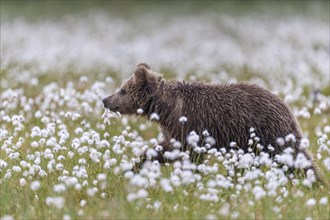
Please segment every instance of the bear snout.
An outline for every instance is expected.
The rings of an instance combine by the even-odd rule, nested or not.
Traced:
[[[113,96],[109,96],[109,97],[104,98],[102,101],[104,105],[104,108],[110,109],[112,111],[118,111],[119,109],[118,103],[115,102],[113,98],[114,98]]]
[[[105,97],[102,101],[104,105],[105,108],[106,105],[106,99]]]
[[[109,97],[105,98],[102,100],[102,101],[104,105],[104,108],[109,108],[109,100],[108,102]]]

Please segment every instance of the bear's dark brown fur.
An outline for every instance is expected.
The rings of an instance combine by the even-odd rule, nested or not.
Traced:
[[[154,112],[159,116],[158,122],[160,126],[165,140],[159,144],[163,147],[164,152],[173,149],[170,140],[174,139],[181,142],[183,146],[181,150],[185,151],[189,145],[186,137],[191,131],[195,131],[200,137],[203,137],[203,131],[207,130],[210,136],[214,138],[215,142],[213,146],[219,149],[223,147],[229,149],[232,142],[235,142],[237,147],[242,149],[247,152],[250,135],[250,128],[254,128],[256,136],[260,138],[259,144],[263,146],[263,151],[268,152],[272,156],[283,152],[287,147],[291,147],[295,153],[302,152],[311,161],[311,157],[307,151],[299,148],[302,135],[296,120],[286,104],[279,98],[270,92],[256,85],[243,83],[218,85],[200,82],[190,83],[171,81],[166,81],[160,76],[152,71],[147,64],[139,64],[136,69],[133,75],[121,88],[117,93],[104,99],[104,106],[113,111],[118,111],[123,114],[137,114],[137,109],[141,108],[143,111],[142,115],[147,116],[149,119]],[[292,133],[296,139],[284,144],[278,144],[278,138],[283,138]],[[157,158],[160,162],[164,162],[163,154],[159,154]],[[183,116],[187,117],[187,121],[182,123],[178,120]],[[313,164],[311,169],[313,169],[318,178],[318,172]],[[274,148],[274,152],[269,151],[269,144]],[[259,151],[254,147],[254,152]]]

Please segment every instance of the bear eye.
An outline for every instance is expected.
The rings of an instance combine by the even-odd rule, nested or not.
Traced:
[[[126,93],[127,92],[123,89],[120,89],[120,95],[125,95]]]

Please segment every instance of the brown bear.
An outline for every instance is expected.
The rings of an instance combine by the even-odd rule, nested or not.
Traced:
[[[162,76],[152,71],[147,64],[142,63],[137,66],[132,76],[120,89],[117,93],[103,99],[104,107],[122,114],[139,114],[158,121],[165,139],[160,144],[164,150],[155,158],[161,163],[168,161],[163,156],[165,152],[173,149],[173,139],[180,142],[182,152],[190,148],[192,138],[187,137],[193,130],[197,144],[206,143],[206,137],[213,137],[208,145],[219,149],[223,147],[227,149],[238,148],[246,152],[251,149],[255,152],[265,151],[272,156],[282,153],[286,148],[291,147],[295,156],[300,152],[309,160],[313,160],[307,151],[299,147],[302,135],[296,120],[286,104],[278,97],[265,89],[253,84],[242,83],[232,84],[210,84],[202,82],[189,83],[164,80]],[[258,144],[251,144],[251,130],[256,135]],[[194,161],[201,157],[192,151],[189,158]],[[312,162],[311,168],[318,179],[319,177],[316,167]]]

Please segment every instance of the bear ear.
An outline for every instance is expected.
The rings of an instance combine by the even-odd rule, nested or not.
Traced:
[[[136,83],[142,85],[142,86],[146,84],[147,83],[148,71],[144,66],[142,66],[139,64],[136,69],[135,68],[134,74],[136,81]]]
[[[137,65],[137,69],[139,67],[144,67],[149,70],[151,69],[149,65],[145,63],[141,63]]]
[[[157,86],[159,82],[157,79],[157,78],[153,73],[149,73],[148,69],[143,65],[138,65],[134,73],[135,80],[136,84],[148,94],[150,94],[156,91],[157,90]]]

